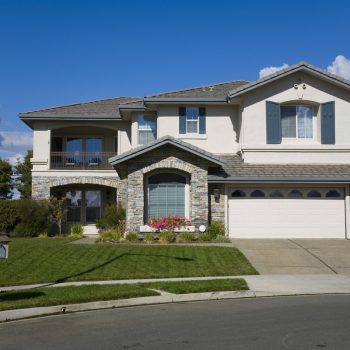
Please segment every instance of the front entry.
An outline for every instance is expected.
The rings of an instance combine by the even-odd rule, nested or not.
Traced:
[[[101,212],[102,208],[101,204],[102,200],[101,190],[70,190],[72,191],[67,191],[65,195],[67,199],[67,221],[71,222],[94,223],[97,219],[101,218]]]

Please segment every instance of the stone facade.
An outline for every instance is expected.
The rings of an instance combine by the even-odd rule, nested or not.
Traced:
[[[201,223],[207,225],[208,221],[208,188],[207,175],[208,161],[190,153],[173,146],[167,145],[143,155],[132,159],[133,160],[126,161],[127,165],[127,230],[132,231],[138,231],[140,226],[144,224],[145,182],[145,176],[158,170],[175,170],[188,176],[190,180],[189,193],[189,218],[197,228]]]
[[[209,220],[212,221],[219,221],[225,223],[225,185],[223,184],[210,184],[209,187]],[[220,198],[216,199],[215,198],[215,193],[213,192],[218,192]]]
[[[106,177],[92,176],[71,176],[54,177],[50,176],[32,176],[32,197],[39,200],[42,199],[48,199],[50,195],[50,190],[55,187],[62,186],[79,184],[92,185],[99,185],[111,187],[117,189],[117,198],[118,202],[125,204],[126,198],[126,180],[122,180],[115,176]]]

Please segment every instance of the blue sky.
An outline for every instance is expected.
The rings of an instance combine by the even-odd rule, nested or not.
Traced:
[[[31,143],[31,130],[18,120],[18,112],[46,107],[115,96],[140,96],[163,91],[237,79],[256,80],[261,70],[267,67],[278,67],[304,60],[350,79],[350,27],[349,22],[350,2],[346,0],[252,1],[204,1],[164,1],[52,0],[0,0],[0,157],[13,159],[16,155],[23,154]],[[263,71],[266,75],[271,69]]]

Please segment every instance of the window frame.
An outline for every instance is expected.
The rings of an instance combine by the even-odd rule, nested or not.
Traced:
[[[186,134],[193,134],[198,135],[199,133],[199,107],[185,107],[186,111]],[[190,119],[188,115],[188,110],[190,109],[195,109],[197,110],[197,114],[196,119]],[[195,132],[189,132],[188,129],[188,125],[189,121],[191,123],[196,122],[196,126],[197,131]]]
[[[286,103],[280,105],[280,109],[281,129],[281,140],[288,140],[307,141],[311,141],[315,140],[315,124],[314,120],[316,115],[315,106],[308,104],[300,104]],[[297,109],[299,107],[303,107],[311,109],[312,113],[311,122],[311,126],[312,136],[310,137],[299,137],[299,120],[298,116]],[[296,111],[294,118],[295,122],[295,137],[291,136],[283,136],[282,121],[282,111],[283,107],[295,107]]]
[[[178,171],[171,169],[164,169],[157,171],[156,171],[145,175],[144,180],[144,223],[147,223],[149,219],[149,178],[153,176],[154,175],[166,173],[173,173],[181,176],[185,178],[185,211],[184,209],[185,214],[185,218],[190,219],[190,178],[188,174],[180,171]]]
[[[155,141],[158,137],[158,119],[156,115],[152,114],[151,114],[142,113],[137,115],[137,144],[140,145],[144,145],[152,141],[150,141],[146,143],[140,143],[140,131],[151,131],[154,135],[154,139]],[[140,119],[142,116],[143,117],[145,121],[145,118],[151,118],[154,120],[155,130],[154,130],[151,128],[146,129],[146,128],[141,129],[140,126]]]

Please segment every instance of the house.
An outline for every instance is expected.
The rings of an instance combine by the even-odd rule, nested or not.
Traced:
[[[40,199],[51,195],[66,196],[68,200],[67,221],[91,224],[100,217],[105,205],[117,202],[125,203],[127,211],[127,229],[137,231],[152,217],[176,214],[189,218],[195,227],[216,220],[225,222],[230,238],[350,238],[349,206],[350,164],[350,82],[304,62],[302,62],[256,81],[233,81],[143,97],[121,97],[63,106],[21,113],[19,118],[33,129],[33,197]]]

